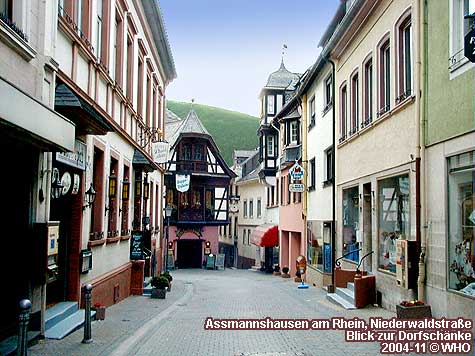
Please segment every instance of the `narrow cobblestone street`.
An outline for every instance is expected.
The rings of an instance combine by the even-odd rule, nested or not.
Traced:
[[[173,272],[174,278],[173,287],[166,300],[158,300],[147,297],[131,297],[122,302],[107,309],[106,320],[93,322],[93,344],[81,344],[83,331],[79,330],[61,341],[44,340],[30,350],[31,356],[50,355],[141,355],[263,355],[342,355],[350,349],[355,355],[379,355],[379,343],[353,343],[350,348],[344,340],[344,331],[204,331],[204,322],[207,316],[218,318],[262,318],[268,316],[274,318],[327,318],[339,316],[367,318],[374,315],[389,319],[395,315],[385,309],[371,307],[354,311],[345,311],[326,300],[324,291],[314,287],[304,290],[297,290],[297,284],[290,280],[257,272],[237,270],[214,271],[196,270],[182,270]]]

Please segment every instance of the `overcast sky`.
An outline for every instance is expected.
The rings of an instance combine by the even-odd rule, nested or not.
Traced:
[[[242,112],[257,116],[259,111],[258,94],[266,82],[268,75],[279,68],[283,43],[288,46],[284,59],[287,69],[293,72],[303,73],[315,61],[320,50],[317,47],[320,38],[333,16],[340,0],[159,0],[175,62],[178,77],[168,86],[166,94],[168,99],[189,102],[193,97],[197,103],[211,105]]]

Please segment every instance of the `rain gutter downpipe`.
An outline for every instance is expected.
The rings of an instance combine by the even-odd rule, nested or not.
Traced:
[[[336,157],[336,119],[335,96],[335,63],[330,59],[326,59],[332,66],[332,99],[333,103],[332,114],[332,178],[333,182],[332,187],[332,217],[331,240],[331,263],[332,281],[331,286],[328,286],[327,293],[335,293],[336,288],[335,285],[335,275],[336,245],[335,247],[336,241],[336,179],[335,175],[336,171],[335,167]]]

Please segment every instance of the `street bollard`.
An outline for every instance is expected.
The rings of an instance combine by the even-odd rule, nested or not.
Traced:
[[[91,284],[87,284],[84,288],[85,288],[85,312],[84,333],[84,337],[82,341],[82,343],[88,344],[93,342],[92,338],[91,321],[91,298],[92,286]]]
[[[20,300],[19,330],[17,345],[17,356],[27,356],[27,334],[29,321],[30,317],[30,313],[32,305],[31,301],[27,299]]]

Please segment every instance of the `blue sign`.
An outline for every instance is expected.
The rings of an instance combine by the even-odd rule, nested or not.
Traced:
[[[324,243],[323,253],[324,267],[324,272],[326,273],[330,273],[331,271],[331,245],[328,243]]]

